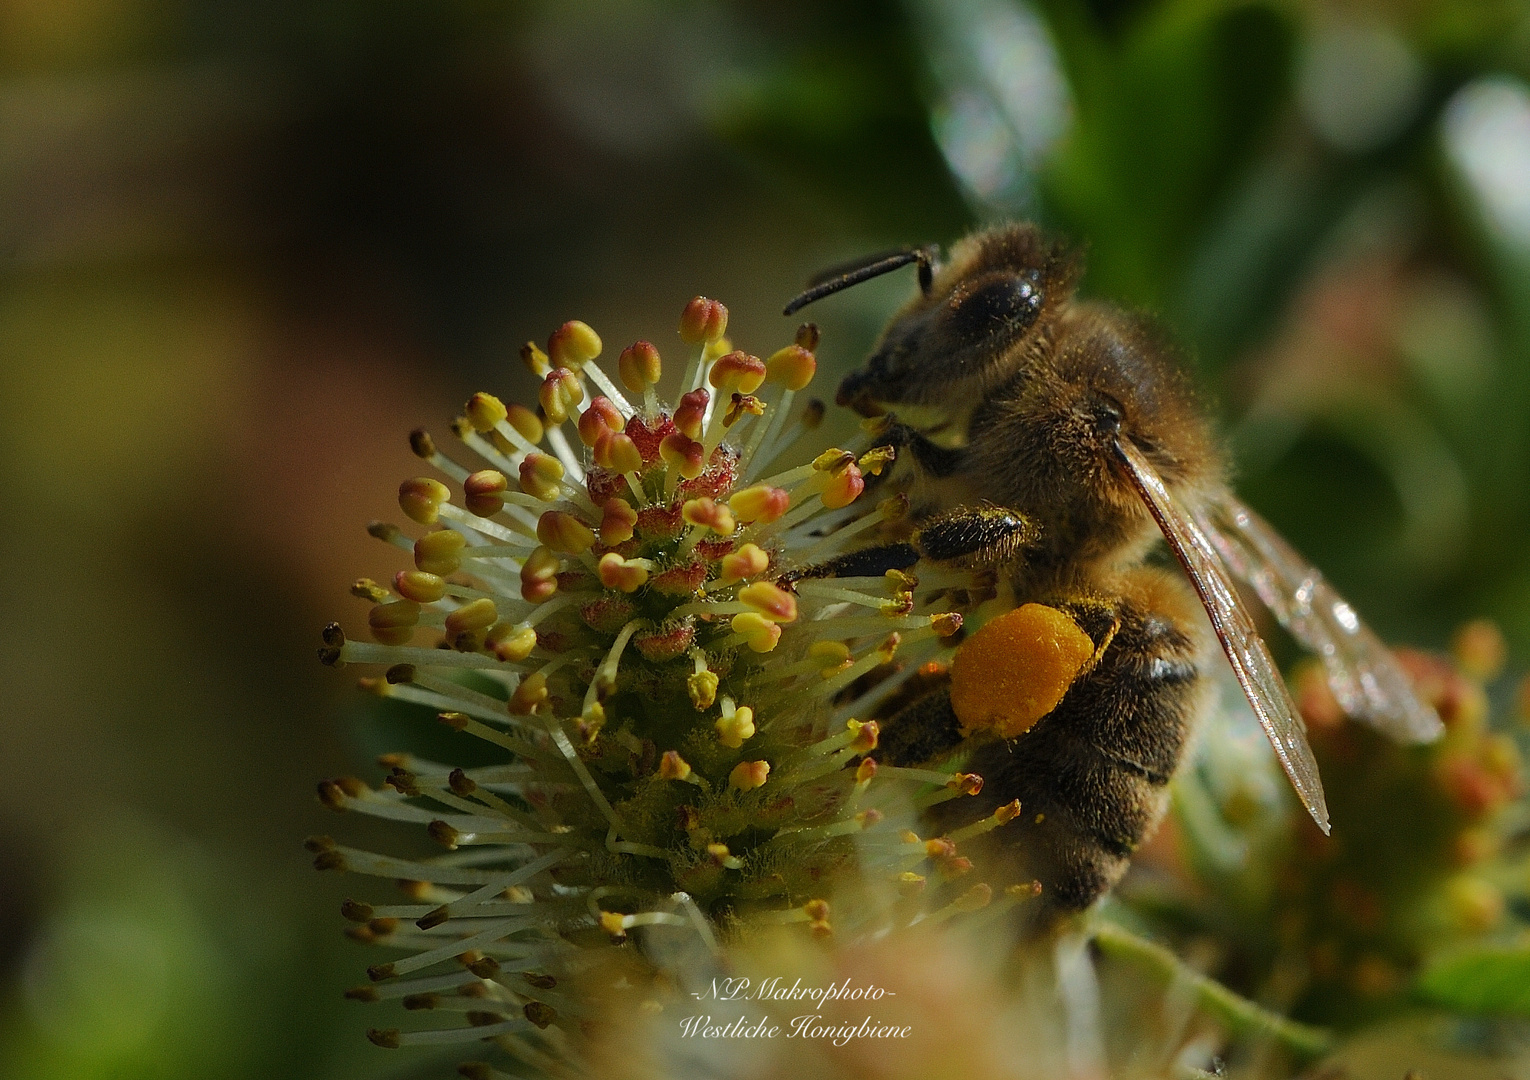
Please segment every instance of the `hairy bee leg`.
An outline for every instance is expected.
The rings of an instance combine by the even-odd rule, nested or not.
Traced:
[[[1011,561],[1037,537],[1037,529],[1029,520],[1012,511],[997,507],[960,507],[934,517],[921,527],[912,541],[922,557],[935,562],[959,561],[982,566],[998,566]]]
[[[906,450],[911,454],[921,473],[927,477],[938,478],[950,477],[959,471],[967,461],[967,450],[960,448],[948,448],[939,446],[918,431],[890,415],[884,419],[884,426],[877,431],[876,438],[900,451]]]
[[[922,559],[938,562],[958,561],[980,566],[997,566],[1012,561],[1036,536],[1036,529],[1028,520],[1013,512],[995,507],[961,507],[934,517],[921,528],[910,541],[875,546],[848,553],[812,566],[789,571],[778,578],[778,584],[788,586],[793,582],[811,578],[874,576],[893,570],[906,570]]]
[[[1054,599],[1097,644],[1097,660],[1074,683],[1058,706],[1018,739],[977,745],[962,767],[985,777],[979,796],[940,803],[928,810],[928,822],[938,832],[950,832],[1018,798],[1023,809],[1018,820],[971,842],[974,861],[996,867],[1001,881],[1042,881],[1042,899],[1034,909],[1037,929],[1085,908],[1113,887],[1127,868],[1132,852],[1152,834],[1168,805],[1167,785],[1176,771],[1193,725],[1203,710],[1208,686],[1201,673],[1208,647],[1193,618],[1194,600],[1182,584],[1156,571],[1140,570],[1123,575],[1121,596]],[[884,718],[881,754],[889,764],[930,764],[962,746],[959,722],[950,706],[948,685],[903,706]]]

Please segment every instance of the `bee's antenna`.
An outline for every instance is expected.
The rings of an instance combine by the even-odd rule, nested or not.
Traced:
[[[796,297],[785,307],[783,314],[789,316],[808,304],[862,282],[887,273],[912,263],[918,263],[918,280],[921,291],[927,295],[930,290],[939,253],[938,244],[912,249],[905,248],[861,258],[819,273],[810,283],[810,287]]]

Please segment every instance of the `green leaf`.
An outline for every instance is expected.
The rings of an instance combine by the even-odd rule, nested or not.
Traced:
[[[1434,962],[1420,977],[1417,990],[1425,999],[1461,1012],[1480,1013],[1516,1013],[1530,1015],[1530,947],[1510,947],[1483,948],[1455,953]]]

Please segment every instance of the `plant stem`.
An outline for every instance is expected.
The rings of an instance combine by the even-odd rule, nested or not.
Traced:
[[[1333,1038],[1326,1030],[1293,1021],[1263,1008],[1186,965],[1167,948],[1145,939],[1118,925],[1101,921],[1094,927],[1094,940],[1105,954],[1143,967],[1163,978],[1190,987],[1199,1006],[1236,1034],[1272,1037],[1306,1057],[1317,1057],[1332,1048]]]

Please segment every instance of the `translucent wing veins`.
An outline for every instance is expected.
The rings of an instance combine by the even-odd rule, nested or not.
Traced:
[[[1329,817],[1318,771],[1297,708],[1269,652],[1237,594],[1235,585],[1206,531],[1174,497],[1142,452],[1123,437],[1115,443],[1126,475],[1143,500],[1199,596],[1235,674],[1286,773],[1311,816],[1325,834],[1330,830]]]
[[[1363,720],[1400,742],[1429,742],[1443,734],[1443,726],[1433,710],[1420,701],[1393,655],[1319,573],[1255,512],[1230,495],[1219,503],[1199,509],[1195,518],[1233,574],[1253,587],[1262,601],[1301,644],[1318,654],[1325,666],[1330,687],[1345,712]]]

